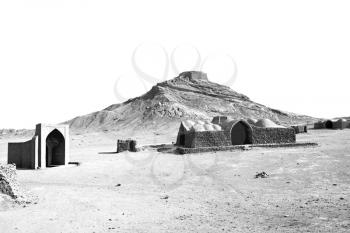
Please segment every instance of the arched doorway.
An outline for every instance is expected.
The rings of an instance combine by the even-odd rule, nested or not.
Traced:
[[[333,122],[329,120],[327,122],[326,120],[325,127],[325,128],[330,129],[334,128],[333,127]]]
[[[65,139],[61,132],[56,129],[55,129],[47,136],[46,143],[46,167],[50,167],[60,165],[64,165],[65,163]]]
[[[249,126],[243,122],[240,121],[233,126],[231,130],[231,139],[232,145],[238,145],[251,144],[251,131]]]

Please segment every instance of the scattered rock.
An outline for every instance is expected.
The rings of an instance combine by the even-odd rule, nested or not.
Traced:
[[[257,172],[257,175],[256,173],[255,178],[267,178],[270,176],[264,171],[262,172]]]
[[[29,204],[35,201],[36,197],[30,193],[27,192],[21,188],[17,180],[16,166],[15,164],[1,165],[0,163],[0,193],[2,193],[12,198],[13,201],[18,204],[23,205],[23,209],[27,206],[24,204]]]
[[[121,185],[122,184],[119,184],[115,185],[115,187],[120,187]]]
[[[78,166],[82,165],[81,164],[81,162],[69,162],[68,164]]]
[[[163,195],[165,196],[161,196],[160,199],[164,199],[165,200],[169,199],[169,196],[167,195]]]

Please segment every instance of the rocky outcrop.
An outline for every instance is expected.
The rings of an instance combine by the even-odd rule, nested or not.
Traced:
[[[0,165],[0,192],[9,196],[15,199],[19,197],[20,197],[19,188],[16,177],[16,166],[14,165]]]
[[[13,164],[5,165],[1,165],[0,163],[0,193],[10,196],[15,202],[20,203],[30,203],[35,199],[34,196],[30,195],[23,190],[20,186],[17,180],[16,167],[17,166]]]

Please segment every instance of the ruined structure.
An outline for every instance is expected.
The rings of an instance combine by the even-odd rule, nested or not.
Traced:
[[[123,152],[124,151],[137,152],[136,143],[136,141],[134,140],[129,139],[127,140],[118,140],[117,143],[117,153]]]
[[[51,167],[61,165],[68,165],[69,159],[69,125],[59,125],[37,124],[35,134],[32,139],[26,142],[16,143],[8,143],[8,164],[16,164],[17,168],[33,169]]]
[[[315,122],[314,125],[314,129],[322,129],[326,128],[325,123],[324,121],[318,121],[320,122]]]
[[[308,126],[306,125],[294,125],[292,126],[291,126],[294,130],[296,134],[303,133],[307,133],[308,131]]]
[[[256,144],[294,143],[296,140],[294,128],[289,128],[277,125],[271,121],[266,119],[260,120],[254,125],[245,120],[230,120],[226,117],[222,116],[223,117],[214,117],[211,122],[195,121],[189,120],[181,122],[177,139],[176,145],[183,147],[190,148],[213,147],[221,147],[237,145]]]

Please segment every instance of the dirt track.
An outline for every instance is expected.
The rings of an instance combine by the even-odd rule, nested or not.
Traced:
[[[130,153],[115,154],[103,153],[115,150],[115,141],[112,135],[99,134],[72,136],[71,160],[82,162],[81,166],[61,167],[35,171],[27,170],[18,170],[19,180],[26,188],[40,197],[38,204],[14,208],[0,198],[0,232],[172,232],[350,232],[350,129],[341,131],[325,130],[312,131],[304,135],[298,135],[297,140],[318,142],[320,146],[308,148],[256,148],[251,151],[207,153],[183,156],[146,151],[134,154]],[[6,162],[6,145],[9,140],[0,139],[0,162]],[[271,176],[264,179],[255,179],[254,175],[263,170]],[[151,143],[150,137],[143,137],[148,139],[142,143]]]

